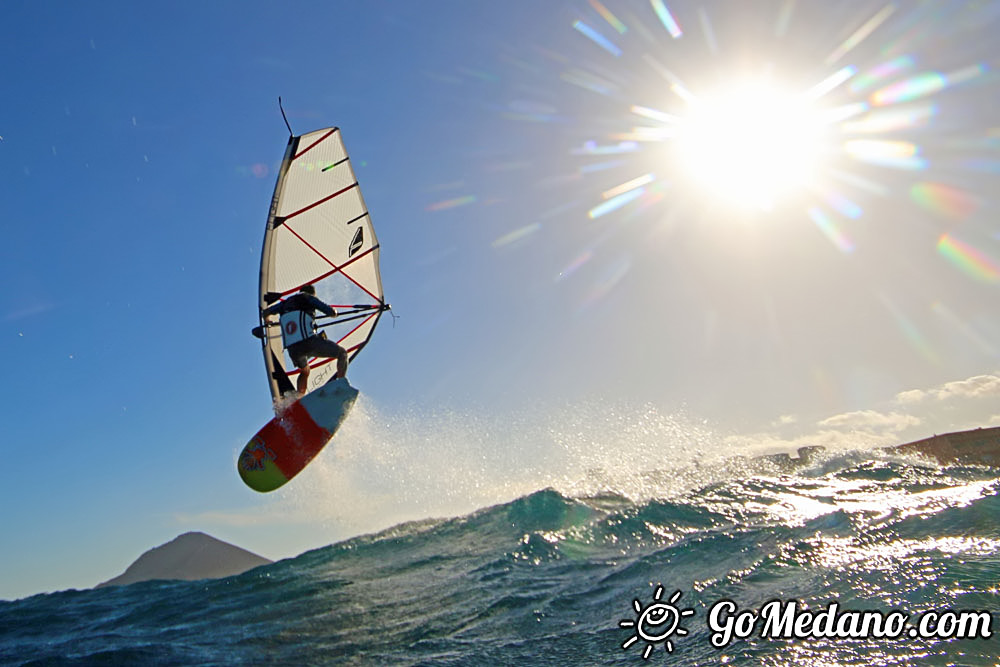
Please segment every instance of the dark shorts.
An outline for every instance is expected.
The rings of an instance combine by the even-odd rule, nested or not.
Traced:
[[[340,356],[344,352],[344,348],[335,342],[318,336],[313,336],[304,340],[290,345],[287,349],[293,363],[297,368],[301,369],[307,366],[309,357],[316,357],[335,358]]]

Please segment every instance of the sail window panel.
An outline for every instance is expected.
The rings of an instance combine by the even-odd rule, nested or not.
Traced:
[[[378,318],[372,315],[371,319],[366,320],[359,325],[359,322],[349,322],[342,326],[332,327],[327,328],[328,338],[336,341],[346,350],[350,353],[352,353],[367,340]],[[345,325],[352,325],[349,327]]]
[[[382,289],[378,269],[378,249],[349,265],[342,271],[346,274],[354,281],[365,288],[370,293],[381,299],[382,293]]]
[[[372,305],[372,297],[361,288],[350,280],[341,272],[337,272],[316,283],[317,297],[326,303],[342,309],[357,304]],[[352,327],[357,325],[357,321],[353,321]]]

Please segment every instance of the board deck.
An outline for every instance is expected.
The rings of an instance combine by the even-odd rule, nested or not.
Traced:
[[[358,390],[350,386],[346,379],[334,379],[290,405],[259,430],[243,449],[237,460],[237,468],[241,478],[250,488],[260,492],[270,492],[282,486],[303,470],[331,439],[346,418],[358,395]]]

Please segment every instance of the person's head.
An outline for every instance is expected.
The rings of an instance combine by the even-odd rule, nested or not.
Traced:
[[[315,296],[316,292],[314,285],[310,284],[306,284],[300,288],[301,292],[309,294]]]

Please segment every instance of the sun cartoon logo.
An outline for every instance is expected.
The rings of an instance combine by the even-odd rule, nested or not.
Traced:
[[[694,615],[694,609],[679,610],[675,605],[682,595],[679,589],[670,597],[668,602],[662,602],[663,586],[657,586],[651,603],[644,607],[638,599],[633,600],[633,607],[637,615],[635,619],[624,619],[619,622],[620,628],[635,628],[635,634],[626,640],[621,647],[626,650],[641,639],[647,642],[641,658],[648,659],[654,649],[656,643],[663,642],[667,653],[673,653],[674,645],[670,638],[672,635],[685,636],[689,632],[680,625],[682,617]]]

